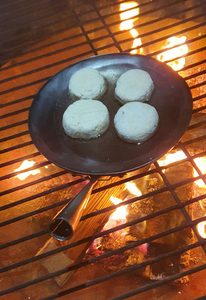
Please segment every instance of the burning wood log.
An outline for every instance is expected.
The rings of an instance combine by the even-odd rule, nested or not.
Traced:
[[[111,212],[106,212],[108,213],[103,213],[84,220],[79,225],[73,237],[68,241],[64,242],[60,242],[56,241],[52,238],[49,239],[38,252],[37,255],[47,252],[51,250],[59,248],[60,246],[67,245],[82,239],[88,236],[91,236],[100,231],[106,222]],[[41,264],[38,271],[42,275],[48,273],[54,272],[78,262],[82,259],[86,252],[91,242],[89,243],[85,243],[78,246],[48,257],[41,260]],[[103,190],[102,192],[98,192],[98,198],[95,193],[91,195],[89,202],[85,210],[85,216],[91,212],[102,209],[111,205],[110,197],[114,196],[119,194],[119,187],[114,187],[107,190]],[[57,285],[61,287],[65,284],[72,274],[74,272],[69,272],[55,278]],[[95,189],[105,186],[108,182],[108,178],[104,178],[95,185]],[[112,177],[109,181],[110,184],[115,182],[120,179],[116,177]]]
[[[193,232],[191,228],[188,228],[182,231],[179,231],[158,239],[158,241],[153,244],[153,250],[157,255],[183,247],[192,243],[194,240]],[[146,235],[149,236],[157,234],[159,232],[163,232],[181,225],[186,222],[182,211],[178,209],[162,215],[156,218],[153,218],[147,222]],[[186,252],[178,257],[172,257],[166,265],[164,260],[164,267],[156,264],[151,267],[153,273],[157,276],[160,274],[160,270],[166,274],[170,274],[175,271],[176,272],[189,267],[190,263],[190,252]],[[178,175],[178,181],[180,182],[187,178],[193,178],[193,169],[191,165],[187,164],[179,164],[174,167],[169,168],[165,170],[165,174],[171,184],[177,182],[177,173]],[[171,194],[169,193],[162,193],[159,195],[155,195],[150,201],[150,205],[153,211],[158,211],[175,204]],[[179,191],[179,199],[182,201],[188,200],[192,198],[193,190],[193,184],[185,187]],[[192,204],[187,209],[188,215],[192,218]],[[183,282],[187,282],[189,278],[185,278],[180,280]]]
[[[94,248],[102,253],[109,250],[113,250],[124,246],[129,242],[152,236],[183,224],[185,220],[181,210],[173,210],[170,212],[137,224],[125,229],[115,232],[104,237],[94,245],[90,255],[96,254]],[[193,242],[193,233],[191,228],[180,232],[174,233],[156,240],[148,245],[144,244],[133,249],[129,250],[118,256],[115,256],[105,263],[106,270],[118,270],[130,265],[141,263],[148,257],[152,257],[180,248]],[[126,221],[130,221],[164,209],[175,204],[176,204],[170,192],[164,192],[142,200],[138,201],[126,206]],[[191,257],[189,251],[178,257],[173,257],[167,261],[148,266],[141,274],[150,279],[160,279],[162,277],[189,267]],[[182,181],[186,178],[193,177],[193,169],[191,165],[182,163],[170,168],[165,169],[165,174],[170,183],[176,183],[178,173],[178,181]],[[163,183],[161,176],[156,173],[145,177],[143,182],[138,182],[141,186],[143,193],[147,193],[162,187]],[[191,198],[193,194],[193,184],[179,191],[179,198],[183,201]],[[113,226],[112,220],[111,216],[107,224],[105,225],[106,229]],[[192,217],[192,206],[187,207],[187,213]],[[116,221],[120,223],[123,219],[120,213]],[[186,282],[189,278],[183,278],[180,282]]]

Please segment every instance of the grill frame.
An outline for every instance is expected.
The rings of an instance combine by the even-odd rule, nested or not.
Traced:
[[[206,194],[193,198],[182,203],[175,191],[177,187],[201,178],[206,185],[206,175],[202,173],[196,165],[194,159],[201,156],[206,155],[205,151],[192,156],[187,149],[187,146],[205,137],[203,136],[197,138],[179,142],[177,146],[186,155],[185,159],[178,161],[167,166],[168,167],[177,165],[185,161],[190,163],[199,176],[172,185],[168,180],[163,171],[166,167],[161,167],[158,162],[154,162],[154,168],[137,175],[133,175],[126,178],[119,178],[117,182],[106,184],[102,187],[94,189],[92,193],[94,195],[120,185],[128,181],[143,177],[156,172],[162,176],[165,186],[160,190],[149,193],[150,196],[166,191],[170,192],[175,200],[176,204],[166,209],[136,220],[106,231],[97,233],[88,237],[67,245],[61,246],[56,249],[9,265],[0,269],[2,273],[6,272],[64,251],[83,243],[91,243],[94,239],[126,227],[133,224],[176,209],[180,209],[185,218],[185,224],[180,228],[173,230],[179,230],[188,227],[192,227],[197,241],[193,244],[165,255],[171,256],[194,247],[201,247],[206,253],[206,241],[199,236],[195,225],[202,221],[206,221],[206,217],[200,218],[192,221],[185,208],[188,205],[204,199]],[[51,46],[58,44],[77,37],[84,37],[84,42],[64,48],[22,61],[17,62],[1,68],[0,72],[8,72],[15,67],[20,67],[28,63],[34,63],[36,60],[56,54],[66,50],[70,50],[85,44],[89,45],[90,49],[82,54],[78,54],[33,70],[8,77],[0,81],[0,84],[5,84],[45,70],[51,67],[59,66],[63,63],[69,63],[91,54],[96,55],[102,50],[106,50],[111,46],[116,48],[120,52],[124,51],[121,44],[116,37],[121,31],[112,33],[111,26],[120,24],[120,20],[109,24],[104,20],[119,13],[111,13],[105,16],[100,13],[103,9],[108,8],[109,4],[101,7],[95,1],[88,4],[92,7],[91,11],[95,12],[97,17],[91,20],[81,21],[82,15],[76,11],[76,7],[70,6],[73,11],[75,22],[71,27],[76,26],[80,29],[81,33],[75,35],[58,41],[54,41],[49,44],[28,50],[29,53]],[[92,259],[88,261],[77,262],[72,266],[23,283],[4,290],[0,291],[0,295],[6,295],[32,285],[42,282],[59,275],[79,268],[104,258],[108,255],[116,254],[146,242],[151,242],[152,238],[156,239],[162,235],[159,234],[150,238],[140,240],[122,248]],[[94,279],[79,286],[64,290],[50,296],[44,299],[52,299],[63,296],[113,278],[122,275],[122,273],[134,270],[153,262],[163,259],[163,255],[142,263],[143,264],[129,267],[126,269],[106,276],[101,278]],[[72,187],[83,182],[87,179],[82,177],[46,190],[4,205],[0,207],[1,211],[32,201],[45,195]],[[124,299],[129,297],[157,287],[181,277],[187,275],[206,269],[206,264],[204,264],[180,273],[168,277],[161,281],[153,282],[117,297],[114,299]],[[61,207],[71,200],[66,198],[55,203],[4,221],[0,223],[1,228],[8,225],[14,224],[19,221],[57,207]],[[21,191],[21,190],[51,179],[66,175],[66,171],[59,170],[58,172],[6,190],[0,193],[0,196],[4,196],[10,193]],[[111,212],[118,207],[147,198],[148,194],[138,197],[134,197],[122,203],[88,213],[82,217],[81,222],[100,214]],[[12,240],[0,245],[0,249],[5,249],[42,236],[48,234],[48,230],[44,229],[29,235]],[[43,84],[52,76],[46,76],[41,79],[34,80],[34,81],[4,90],[0,92],[0,97],[37,84]],[[34,166],[21,171],[10,172],[0,177],[1,180],[8,180],[22,173],[42,167],[48,166],[52,163],[46,161],[42,161]],[[0,167],[5,168],[13,164],[19,163],[26,159],[31,159],[40,156],[39,151],[1,163]],[[3,109],[9,108],[16,104],[20,105],[27,100],[31,101],[35,94],[34,94],[3,103],[0,107]],[[1,155],[9,152],[32,145],[31,140],[0,150]],[[2,120],[10,117],[18,116],[23,113],[28,112],[29,106],[0,115]],[[0,142],[4,143],[29,134],[28,129],[23,131],[1,138]],[[203,12],[198,15],[186,18],[174,24],[165,26],[169,29],[203,17]],[[6,125],[0,128],[2,132],[27,124],[28,118],[23,120]],[[206,20],[188,28],[177,31],[175,34],[179,34],[187,33],[206,25]],[[144,43],[141,47],[145,47],[165,40],[174,34],[170,34],[152,41]],[[112,43],[101,47],[95,47],[94,43],[102,40],[104,38],[111,38]],[[200,66],[206,62],[205,58],[203,60],[193,63],[184,67],[180,72],[194,68],[192,67]],[[102,21],[102,27],[89,30],[85,29],[85,26],[96,21]],[[95,39],[91,39],[90,35],[101,29],[103,29],[107,32],[106,36],[100,37]],[[193,79],[205,74],[205,69],[184,77],[186,81]],[[184,57],[188,57],[206,50],[205,46],[188,52]],[[157,18],[156,21],[149,21],[133,27],[137,29],[158,22],[161,18]],[[203,5],[201,1],[193,7],[181,10],[181,13],[195,10]],[[200,41],[205,38],[205,34],[186,41],[188,45],[194,42]],[[161,10],[161,7],[149,10],[139,15],[139,17],[152,14],[156,11]],[[151,1],[141,3],[138,7],[141,9],[150,6]],[[205,81],[189,86],[192,89],[204,86]],[[204,93],[193,98],[194,103],[205,98]],[[206,107],[204,105],[193,110],[193,114],[203,111]],[[206,123],[206,120],[196,124],[190,125],[189,130]],[[166,5],[162,5],[164,9],[180,2],[175,1]],[[152,32],[139,34],[139,37],[143,38]],[[10,55],[14,54],[14,47],[6,53]],[[155,57],[161,50],[148,54]],[[153,33],[159,33],[165,29],[161,27],[161,30],[154,30]],[[169,234],[174,231],[170,229],[162,234]],[[127,38],[123,42],[131,42],[133,38]],[[128,1],[119,1],[116,5],[123,3]],[[9,5],[3,7],[8,10]],[[172,17],[168,13],[166,18]],[[89,14],[87,10],[83,15]],[[26,55],[27,51],[25,51],[22,56]],[[172,49],[176,46],[174,46],[167,49]],[[155,2],[159,3],[161,1],[157,0]],[[132,50],[131,47],[126,50]],[[166,17],[162,17],[163,21]],[[173,60],[168,60],[167,63]]]

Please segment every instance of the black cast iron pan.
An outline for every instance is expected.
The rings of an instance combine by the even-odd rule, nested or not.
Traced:
[[[116,175],[131,171],[147,165],[160,157],[174,146],[178,141],[187,128],[191,118],[192,108],[192,98],[188,87],[183,79],[179,75],[166,65],[146,56],[123,54],[111,54],[93,57],[79,62],[63,70],[50,79],[43,87],[36,96],[31,107],[29,119],[29,126],[32,138],[34,143],[40,152],[49,160],[55,164],[73,173],[90,175],[93,179],[85,188],[86,192],[90,192],[96,176],[107,175]],[[114,116],[121,104],[115,99],[114,94],[115,83],[118,77],[124,72],[134,68],[139,68],[148,72],[154,81],[155,88],[149,103],[157,109],[159,116],[159,126],[154,136],[140,145],[125,143],[115,133],[113,122]],[[68,83],[73,73],[84,67],[89,67],[94,68],[100,71],[107,81],[107,90],[102,99],[103,103],[108,107],[110,114],[110,126],[107,132],[99,138],[87,141],[72,139],[65,134],[62,125],[62,117],[65,110],[73,101],[68,95]],[[56,237],[55,230],[59,225],[56,218],[51,230]],[[73,212],[70,207],[66,209],[67,214],[66,219],[68,220],[71,216]],[[74,230],[76,225],[68,230],[68,237]],[[74,200],[69,204],[73,203],[73,210],[75,210],[75,202]],[[80,198],[79,204],[83,205]],[[62,234],[62,240],[65,239]]]

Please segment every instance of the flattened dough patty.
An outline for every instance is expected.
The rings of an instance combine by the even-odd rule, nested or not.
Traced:
[[[104,78],[97,70],[90,68],[82,68],[72,75],[70,80],[69,83],[69,93],[73,96],[74,96],[78,99],[82,98],[93,99],[99,99],[102,97],[106,90],[106,82]]]
[[[151,105],[139,102],[132,102],[124,105],[118,110],[115,116],[114,121],[115,128],[118,135],[122,140],[132,143],[140,143],[145,141],[153,135],[157,128],[159,120],[158,114],[155,108]]]
[[[132,69],[122,74],[117,81],[115,91],[115,96],[117,100],[124,104],[128,102],[134,101],[138,101],[143,102],[149,101],[154,88],[154,84],[149,74],[145,71],[138,69]]]
[[[99,137],[102,134],[108,129],[109,125],[109,113],[107,107],[101,102],[97,100],[86,99],[82,99],[75,102],[69,106],[66,110],[63,115],[62,123],[64,130],[66,134],[73,138],[81,138],[86,140]]]

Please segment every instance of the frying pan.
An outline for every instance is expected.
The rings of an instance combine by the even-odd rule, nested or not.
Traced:
[[[87,202],[93,186],[98,178],[103,175],[116,175],[135,170],[144,166],[156,160],[172,148],[178,141],[187,128],[191,118],[192,110],[192,98],[188,87],[183,79],[167,65],[147,56],[125,54],[125,52],[120,54],[110,54],[99,56],[95,56],[76,63],[58,73],[46,83],[35,97],[30,110],[29,121],[29,127],[33,142],[41,153],[50,161],[59,166],[73,173],[80,174],[89,175],[91,179],[81,192],[56,216],[50,226],[51,234],[59,240],[64,240],[71,236],[79,222],[83,209]],[[153,80],[155,88],[149,103],[155,107],[159,115],[159,124],[158,129],[152,137],[140,145],[127,143],[121,140],[117,135],[115,131],[113,122],[114,116],[121,104],[114,98],[114,90],[116,81],[121,74],[126,71],[135,68],[143,69],[148,72]],[[62,116],[67,107],[73,102],[72,98],[68,96],[68,83],[72,75],[80,69],[87,67],[97,69],[105,78],[107,82],[107,90],[101,100],[108,108],[110,115],[110,126],[106,133],[96,139],[90,140],[72,139],[65,134],[62,125]]]

